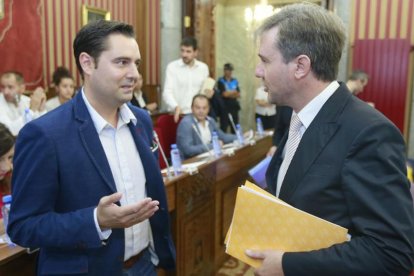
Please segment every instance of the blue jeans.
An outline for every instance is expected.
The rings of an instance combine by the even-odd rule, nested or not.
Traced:
[[[123,276],[157,276],[157,274],[156,269],[154,265],[151,261],[151,255],[149,250],[147,247],[144,252],[142,256],[131,268],[127,269],[123,269]]]

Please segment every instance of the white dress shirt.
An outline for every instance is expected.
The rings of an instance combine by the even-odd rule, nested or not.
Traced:
[[[263,116],[271,116],[276,114],[276,105],[272,104],[273,105],[265,107],[258,105],[260,104],[256,104],[256,113]],[[263,100],[267,102],[268,102],[268,93],[264,91],[264,87],[262,86],[256,90],[255,100]]]
[[[24,95],[21,95],[19,100],[17,104],[7,102],[4,97],[3,93],[0,93],[0,122],[6,125],[12,133],[13,135],[17,136],[20,130],[24,126],[25,122],[24,119],[24,115],[25,109],[29,109],[30,114],[32,119],[35,119],[46,113],[46,110],[41,112],[35,111],[30,110],[30,98]]]
[[[54,96],[56,97],[53,97],[48,100],[47,99],[46,106],[46,110],[49,111],[50,111],[56,108],[62,104],[60,102],[58,96]]]
[[[212,135],[209,127],[209,123],[207,119],[204,122],[204,126],[199,122],[197,122],[198,127],[200,131],[200,135],[203,143],[207,145],[208,144],[210,144]]]
[[[300,128],[301,138],[306,130],[312,122],[319,112],[325,103],[334,93],[339,87],[339,83],[337,81],[333,81],[318,95],[307,104],[297,115],[302,123],[302,127]],[[280,191],[284,178],[278,173],[276,192],[276,196],[279,196]],[[282,152],[282,156],[284,159],[286,152],[286,144]],[[292,117],[296,114],[293,110]],[[282,161],[281,168],[284,163]],[[279,171],[283,170],[279,167]]]
[[[209,70],[206,64],[197,60],[194,60],[194,65],[190,67],[182,61],[182,58],[169,63],[166,69],[166,77],[163,94],[163,99],[166,104],[169,111],[173,111],[178,105],[181,109],[183,114],[187,114],[191,113],[191,104],[194,96],[199,93],[205,80],[209,77]]]
[[[136,203],[146,197],[146,191],[145,187],[146,179],[144,169],[137,149],[133,138],[128,126],[131,121],[135,126],[138,121],[126,103],[119,108],[118,117],[118,122],[116,128],[107,122],[89,103],[82,88],[82,95],[93,122],[106,155],[116,186],[117,191],[122,193],[122,197],[120,201],[121,205],[124,206]],[[149,245],[153,246],[153,240],[149,221],[148,219],[140,223],[125,229],[125,249],[124,260],[128,260],[132,256],[136,255]],[[96,227],[102,240],[110,236],[111,231],[102,232],[97,222],[96,209],[94,213]],[[153,255],[153,263],[158,264],[158,258]]]

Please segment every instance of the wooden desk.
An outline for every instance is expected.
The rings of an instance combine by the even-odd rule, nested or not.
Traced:
[[[214,275],[228,257],[225,252],[224,239],[232,219],[237,189],[241,185],[249,178],[248,170],[264,158],[272,143],[270,136],[258,140],[255,145],[247,145],[237,150],[233,156],[224,156],[210,161],[199,167],[198,173],[191,175],[186,173],[177,177],[165,180],[169,204],[174,204],[175,208],[170,208],[174,238],[177,251],[177,264],[176,275]],[[186,161],[199,161],[196,157]]]
[[[177,268],[174,274],[179,276],[194,275],[215,275],[219,267],[227,258],[223,242],[232,218],[237,188],[248,178],[248,170],[265,157],[266,153],[272,144],[270,136],[258,140],[255,145],[248,145],[236,150],[234,156],[224,156],[207,162],[198,168],[198,173],[191,175],[187,173],[165,180],[165,184],[172,224],[172,230],[177,251]],[[9,248],[4,244],[0,249],[0,275],[34,275],[36,254],[27,254],[24,248]],[[197,157],[186,161],[197,161]],[[166,274],[163,270],[158,274]]]

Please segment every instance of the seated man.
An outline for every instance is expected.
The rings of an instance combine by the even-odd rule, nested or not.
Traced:
[[[9,72],[3,73],[0,79],[1,80],[0,93],[0,122],[4,124],[9,128],[13,135],[17,135],[24,124],[28,122],[28,118],[34,119],[46,113],[45,105],[46,97],[43,88],[39,87],[34,90],[30,98],[24,95],[25,89],[24,79],[21,73],[10,71]],[[25,112],[27,112],[27,115],[25,119]]]
[[[230,134],[226,134],[219,129],[213,119],[207,116],[210,108],[209,104],[209,100],[207,96],[200,94],[193,97],[191,108],[192,112],[191,114],[187,115],[181,120],[177,130],[177,144],[185,159],[207,151],[206,147],[212,150],[212,145],[211,141],[213,131],[216,131],[221,143],[229,143],[238,138],[234,135]]]

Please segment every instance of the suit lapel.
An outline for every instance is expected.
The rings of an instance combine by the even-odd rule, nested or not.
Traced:
[[[156,179],[156,173],[154,172],[154,168],[158,168],[155,158],[151,150],[150,145],[145,142],[150,141],[150,137],[147,136],[144,130],[143,126],[138,117],[137,118],[137,123],[136,127],[131,121],[128,125],[136,145],[143,166],[146,179],[146,184],[147,195],[153,198],[159,193],[153,188],[156,188],[156,185],[148,185],[148,183],[155,183],[155,181],[162,181],[162,179]]]
[[[298,186],[309,169],[323,149],[329,142],[340,126],[337,124],[337,120],[348,100],[352,96],[343,83],[323,106],[315,118],[305,132],[290,165],[283,182],[279,196],[283,200],[288,201]]]
[[[116,187],[109,164],[105,153],[99,138],[98,134],[85,104],[82,97],[82,93],[80,92],[76,95],[75,100],[74,109],[75,117],[80,124],[78,128],[81,141],[86,150],[86,151],[105,183],[110,189],[114,194],[116,191]]]

